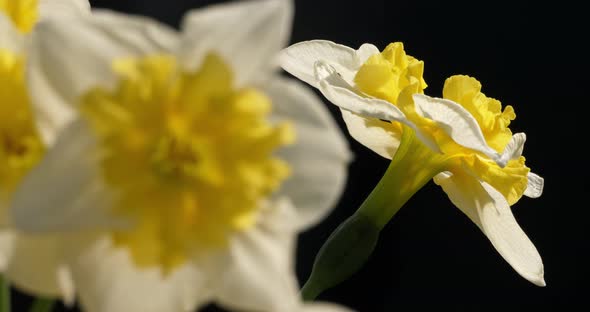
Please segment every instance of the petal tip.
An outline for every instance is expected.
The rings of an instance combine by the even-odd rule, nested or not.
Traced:
[[[541,287],[546,287],[546,283],[544,279],[543,273],[541,272],[540,274],[526,279],[528,280],[535,285]]]
[[[544,188],[544,178],[543,178],[538,175],[531,172],[529,172],[528,176],[527,187],[524,192],[524,195],[530,198],[538,198],[542,195]]]
[[[523,277],[530,282],[537,286],[541,287],[545,287],[546,283],[544,279],[544,268],[542,262],[541,262],[536,270],[532,270],[526,273],[527,274],[522,274],[525,272],[520,272],[522,277]]]

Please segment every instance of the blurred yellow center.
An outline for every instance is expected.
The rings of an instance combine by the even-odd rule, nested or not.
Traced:
[[[467,170],[471,174],[488,183],[502,193],[510,204],[515,203],[522,195],[527,185],[527,176],[529,169],[524,165],[525,157],[510,161],[505,168],[501,168],[486,156],[457,144],[432,120],[421,117],[415,110],[412,94],[422,93],[426,86],[423,76],[424,63],[406,54],[401,43],[392,43],[381,53],[369,57],[359,70],[354,80],[359,90],[371,96],[386,100],[401,109],[408,119],[418,126],[424,134],[430,136],[438,145],[444,157],[426,149],[421,153],[409,153],[406,157],[421,156],[416,161],[431,164],[427,167],[422,166],[424,173],[415,172],[414,175],[434,175],[438,169],[459,172]],[[511,121],[516,118],[512,107],[508,106],[503,110],[500,102],[481,93],[481,85],[476,79],[466,76],[457,75],[446,80],[442,96],[459,104],[469,111],[478,123],[489,146],[501,153],[512,138],[512,133],[508,127]],[[394,122],[387,126],[389,131],[399,138],[403,130],[399,123]],[[410,136],[405,136],[417,142],[411,144],[422,144]]]
[[[31,110],[30,101],[26,91],[24,79],[24,58],[11,52],[0,49],[0,177],[0,200],[4,201],[8,200],[10,195],[25,173],[39,161],[44,152],[44,147],[36,128]]]
[[[112,234],[115,244],[129,248],[137,266],[159,266],[167,271],[204,250],[222,247],[226,244],[231,233],[252,227],[262,203],[290,173],[288,165],[272,155],[276,149],[294,141],[294,131],[289,123],[274,125],[268,121],[271,105],[270,99],[258,90],[248,88],[238,89],[233,88],[231,69],[216,55],[210,54],[196,73],[188,73],[181,71],[174,57],[162,55],[118,61],[113,66],[121,80],[113,92],[95,88],[83,98],[83,111],[96,132],[102,147],[102,171],[105,180],[120,196],[112,212],[133,221],[133,227],[127,231],[117,231]]]
[[[0,0],[0,14],[3,13],[9,17],[19,31],[26,33],[30,32],[38,19],[38,0]]]

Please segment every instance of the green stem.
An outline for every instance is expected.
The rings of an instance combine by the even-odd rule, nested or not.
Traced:
[[[10,286],[8,281],[4,276],[0,275],[0,312],[10,312],[11,310]]]
[[[48,298],[47,298],[40,297],[36,298],[31,307],[29,311],[30,312],[51,312],[53,309],[56,303],[54,299]]]
[[[409,199],[438,173],[444,171],[445,159],[443,155],[435,153],[418,140],[415,136],[415,132],[409,128],[404,126],[404,130],[402,136],[399,146],[386,172],[375,188],[356,212],[365,215],[371,219],[382,229],[394,216]]]
[[[439,172],[443,171],[445,160],[442,155],[435,153],[415,138],[414,130],[404,127],[400,145],[385,174],[378,184],[358,210],[335,230],[326,241],[316,256],[311,275],[301,290],[301,294],[304,300],[313,300],[325,290],[335,286],[347,279],[359,270],[369,258],[377,243],[380,232],[389,221],[412,196]]]
[[[361,268],[371,254],[377,242],[379,234],[379,228],[370,219],[363,215],[355,213],[339,226],[330,236],[326,241],[320,250],[317,255],[312,269],[312,273],[302,289],[301,294],[304,300],[314,300],[321,292],[338,284],[345,280]]]

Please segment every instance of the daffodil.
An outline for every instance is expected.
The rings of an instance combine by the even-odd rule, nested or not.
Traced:
[[[297,233],[321,220],[340,196],[350,155],[344,139],[322,103],[300,83],[278,76],[275,56],[288,40],[292,15],[291,1],[262,0],[212,6],[187,13],[180,33],[147,18],[96,10],[90,19],[61,19],[42,24],[34,35],[29,77],[34,105],[51,105],[55,110],[67,112],[68,119],[46,156],[26,178],[15,196],[12,212],[22,232],[59,234],[63,261],[70,272],[82,307],[88,311],[192,311],[213,301],[233,311],[337,311],[339,307],[302,304],[292,266]]]
[[[0,271],[16,286],[22,290],[45,296],[63,296],[67,301],[72,295],[71,283],[66,272],[59,262],[53,237],[25,235],[14,230],[9,210],[14,191],[30,169],[36,165],[44,155],[46,148],[53,143],[52,138],[61,121],[60,111],[53,111],[41,103],[36,108],[38,114],[34,114],[25,77],[25,69],[28,59],[31,33],[39,21],[74,15],[82,15],[90,12],[88,0],[0,0]]]
[[[525,133],[512,134],[508,126],[515,117],[514,109],[508,105],[503,110],[499,101],[484,95],[481,91],[481,85],[476,79],[466,76],[453,76],[446,80],[442,99],[423,95],[426,84],[422,76],[424,68],[423,62],[406,54],[402,43],[391,43],[381,53],[374,45],[364,44],[357,50],[328,41],[316,40],[296,44],[285,49],[281,55],[281,64],[285,70],[320,90],[326,98],[341,108],[343,118],[352,137],[381,156],[392,160],[389,168],[382,180],[349,223],[351,229],[363,220],[370,220],[378,232],[410,197],[431,179],[443,188],[453,203],[479,227],[506,261],[522,276],[536,285],[545,286],[542,261],[535,247],[516,222],[510,207],[524,195],[535,198],[542,194],[543,179],[529,170],[522,155]],[[341,233],[356,232],[343,226]],[[351,271],[361,265],[356,262],[351,265]]]

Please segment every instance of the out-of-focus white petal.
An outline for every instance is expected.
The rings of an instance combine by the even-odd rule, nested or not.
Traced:
[[[433,120],[457,143],[463,146],[485,154],[503,168],[506,164],[507,160],[503,159],[501,155],[488,145],[480,128],[477,122],[471,114],[459,104],[449,100],[445,99],[429,97],[423,94],[414,94],[413,97],[417,113],[424,117]]]
[[[44,101],[35,107],[37,126],[46,144],[52,145],[58,132],[72,117],[74,113],[67,107],[63,107],[60,105],[52,105],[52,101]],[[39,6],[40,22],[53,18],[58,19],[85,16],[90,14],[90,5],[88,0],[39,0]]]
[[[19,33],[8,16],[1,12],[0,13],[0,50],[7,50],[13,53],[19,54],[22,52],[24,45],[24,37],[21,35]]]
[[[71,16],[80,15],[85,15],[90,14],[90,4],[88,0],[39,0],[39,6],[40,20],[42,21],[49,18],[63,18]]]
[[[366,118],[346,110],[341,110],[342,115],[350,134],[353,138],[379,155],[388,159],[392,159],[400,143],[401,137],[401,132],[394,128],[392,124],[388,122],[372,118]]]
[[[245,83],[261,79],[266,74],[277,66],[275,59],[276,55],[283,46],[287,44],[290,33],[293,10],[292,0],[256,0],[214,5],[190,12],[182,23],[183,34],[179,53],[185,67],[190,70],[196,70],[200,65],[205,55],[210,52],[218,53],[230,64],[236,76],[236,85],[241,86]]]
[[[166,27],[146,18],[124,15],[106,11],[96,11],[91,17],[83,18],[73,18],[48,22],[41,22],[33,35],[33,52],[30,57],[29,76],[31,80],[33,96],[39,91],[37,84],[45,81],[47,90],[56,93],[53,97],[64,98],[68,104],[76,104],[78,96],[92,87],[99,86],[109,87],[116,83],[112,68],[114,60],[154,53],[160,53],[170,49],[174,49],[170,42],[174,36],[174,32]]]
[[[284,70],[285,70],[299,79],[319,89],[319,82],[315,74],[315,65],[318,61],[333,67],[342,77],[346,81],[350,84],[353,80],[360,65],[360,61],[355,50],[346,46],[329,41],[323,40],[311,40],[297,43],[286,48],[280,53],[279,58],[280,63]],[[361,54],[364,58],[369,53],[370,47],[363,45],[359,50],[363,52]]]
[[[527,187],[524,192],[524,195],[531,198],[537,198],[541,196],[543,192],[544,184],[544,179],[535,173],[529,172],[527,176]]]
[[[114,57],[117,58],[131,56],[135,57],[163,53],[174,53],[178,50],[180,36],[177,31],[172,28],[153,19],[142,16],[125,14],[107,10],[93,10],[91,19],[85,19],[94,29],[94,36],[101,36],[110,41],[107,47],[115,48],[120,45],[121,54]]]
[[[364,96],[357,93],[339,74],[334,67],[324,62],[318,61],[315,65],[315,76],[319,84],[319,88],[322,93],[329,101],[343,109],[357,114],[366,117],[390,121],[396,121],[405,124],[414,130],[417,136],[423,143],[437,153],[439,149],[435,142],[422,132],[414,123],[407,119],[403,112],[394,105],[384,100]]]
[[[48,146],[52,146],[55,142],[60,131],[70,122],[75,118],[75,112],[73,108],[69,106],[57,104],[58,103],[48,98],[48,100],[34,106],[35,116],[35,123],[44,143]]]
[[[287,196],[294,204],[298,213],[297,225],[306,228],[316,224],[328,214],[335,205],[343,190],[347,175],[347,167],[351,157],[346,140],[323,103],[311,90],[298,81],[276,77],[260,87],[271,97],[273,104],[272,118],[278,121],[285,120],[293,122],[296,132],[296,140],[295,144],[280,150],[278,156],[288,162],[292,170],[292,174],[289,178],[281,187],[278,196]]]
[[[96,11],[92,16],[55,19],[49,22],[40,22],[33,34],[31,54],[29,58],[27,76],[31,96],[41,132],[46,142],[50,144],[54,141],[56,133],[75,116],[70,107],[77,104],[79,96],[94,87],[100,86],[111,89],[117,82],[112,69],[112,60],[141,55],[175,51],[177,41],[175,32],[167,27],[149,19],[119,14],[106,11]]]
[[[14,232],[11,230],[2,228],[0,231],[0,272],[4,272],[9,262],[13,252],[14,238]]]
[[[112,196],[101,177],[97,158],[100,154],[96,149],[95,139],[90,131],[82,121],[78,120],[70,124],[62,133],[56,142],[39,164],[26,176],[14,195],[11,209],[11,213],[17,228],[30,232],[62,231],[123,226],[120,221],[116,222],[109,217],[108,212]]]
[[[434,181],[440,185],[447,194],[452,202],[472,220],[483,232],[502,256],[521,276],[538,286],[545,286],[543,264],[540,256],[536,248],[517,223],[513,215],[509,205],[504,196],[488,184],[484,182],[480,182],[474,178],[466,175],[437,176]]]
[[[206,284],[206,276],[189,262],[185,265],[165,275],[157,268],[145,268],[137,267],[132,261],[126,249],[114,247],[108,237],[81,237],[73,238],[68,249],[68,265],[71,269],[73,279],[78,291],[81,306],[88,312],[131,312],[194,311],[196,307],[205,303],[210,297],[208,291],[212,288]]]
[[[15,236],[12,255],[6,267],[5,274],[14,286],[28,293],[50,297],[61,297],[67,303],[73,303],[74,299],[74,286],[69,272],[64,265],[61,247],[59,244],[59,237],[50,235],[48,236],[32,236],[23,234],[19,234]]]
[[[253,228],[236,235],[230,243],[228,253],[229,265],[224,270],[224,274],[218,277],[219,284],[216,293],[216,301],[221,305],[231,310],[246,311],[290,311],[300,304],[293,262],[295,249],[296,229],[292,221],[297,216],[291,203],[286,199],[278,199],[262,209],[259,219],[259,223]]]

